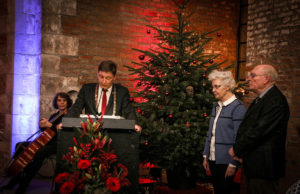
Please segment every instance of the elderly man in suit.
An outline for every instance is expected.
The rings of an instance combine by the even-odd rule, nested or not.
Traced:
[[[78,117],[84,108],[86,114],[99,115],[117,115],[125,117],[127,119],[135,120],[136,116],[134,108],[130,104],[130,97],[129,92],[127,88],[118,84],[113,84],[116,77],[117,67],[116,63],[109,61],[104,61],[99,64],[97,73],[98,83],[91,83],[83,85],[79,93],[76,101],[68,113],[66,117]],[[135,125],[135,129],[137,132],[141,132],[141,128],[139,125]]]
[[[243,168],[246,176],[247,194],[256,194],[277,193],[278,191],[279,179],[285,175],[285,146],[287,127],[289,116],[289,107],[286,98],[276,86],[275,83],[278,75],[274,67],[270,65],[257,65],[250,73],[247,79],[249,82],[249,88],[259,96],[253,102],[248,109],[238,131],[236,141],[232,148],[230,148],[229,153],[234,159],[238,159],[243,162]]]

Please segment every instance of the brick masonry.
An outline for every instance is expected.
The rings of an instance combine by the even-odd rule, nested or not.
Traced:
[[[258,64],[265,63],[273,64],[277,69],[279,73],[279,80],[277,84],[286,96],[290,106],[291,116],[289,122],[287,138],[287,169],[286,176],[280,185],[281,193],[285,193],[286,189],[294,182],[300,178],[300,154],[299,150],[300,144],[300,102],[299,104],[300,94],[299,90],[300,82],[300,54],[300,6],[300,0],[285,0],[287,1],[275,0],[271,1],[267,0],[249,0],[248,13],[247,50],[247,62],[248,68]]]
[[[168,29],[176,20],[174,13],[175,8],[171,1],[165,0],[148,0],[144,1],[134,0],[120,1],[116,0],[108,1],[101,0],[97,1],[89,0],[70,0],[66,1],[56,0],[45,0],[43,4],[42,47],[41,104],[41,116],[46,117],[54,110],[48,107],[54,94],[59,91],[79,90],[82,84],[96,81],[96,73],[98,64],[103,60],[109,59],[119,63],[117,81],[128,87],[133,92],[134,86],[129,77],[128,72],[124,65],[133,66],[132,61],[137,61],[139,53],[131,49],[136,48],[146,50],[151,48],[156,49],[158,41],[153,37],[157,34],[152,30],[148,34],[146,25],[151,25]],[[218,53],[222,54],[220,59],[228,59],[230,63],[234,63],[236,59],[236,35],[238,20],[238,4],[232,0],[215,0],[212,4],[210,0],[200,1],[193,0],[187,9],[186,14],[195,12],[191,19],[189,29],[194,30],[199,33],[216,29],[221,27],[222,38],[217,38],[216,33],[210,35],[215,39],[206,48],[206,53]]]

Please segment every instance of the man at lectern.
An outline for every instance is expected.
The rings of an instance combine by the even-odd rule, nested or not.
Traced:
[[[103,61],[99,64],[97,73],[98,83],[91,83],[83,85],[79,92],[78,96],[75,103],[69,111],[66,117],[79,117],[79,116],[83,109],[85,109],[85,114],[98,115],[113,115],[125,117],[126,119],[135,120],[136,118],[135,110],[130,104],[130,97],[129,92],[127,88],[119,84],[113,84],[116,77],[117,69],[117,64],[112,61],[108,60],[109,61]],[[137,132],[141,132],[141,128],[139,125],[135,125],[135,129]]]

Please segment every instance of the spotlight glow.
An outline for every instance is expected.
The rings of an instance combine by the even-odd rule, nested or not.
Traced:
[[[15,145],[17,142],[24,141],[38,130],[40,95],[40,72],[41,60],[40,56],[41,52],[41,0],[15,0],[15,27],[14,60],[13,104],[12,117],[12,130],[11,153],[13,153],[15,149]]]

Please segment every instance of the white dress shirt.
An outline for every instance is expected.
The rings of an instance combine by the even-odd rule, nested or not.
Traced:
[[[100,86],[99,84],[98,95],[98,100],[97,98],[98,105],[97,109],[98,113],[102,112],[102,104],[103,92],[101,87]],[[109,88],[108,89],[106,93],[106,100],[107,100],[106,104],[108,103],[112,90],[112,86]]]

